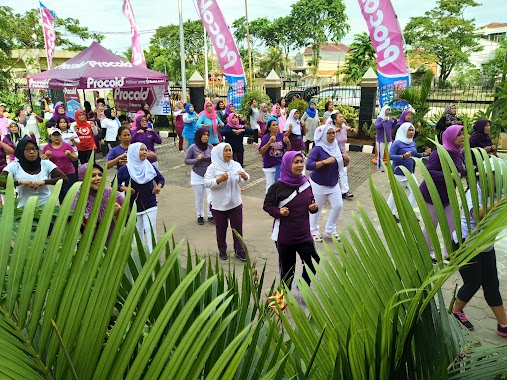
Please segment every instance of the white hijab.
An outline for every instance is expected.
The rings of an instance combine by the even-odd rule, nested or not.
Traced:
[[[383,119],[387,117],[388,117],[385,113],[388,108],[390,111],[391,107],[388,105],[384,105],[381,109],[380,114],[379,112],[378,118],[382,118]]]
[[[407,137],[408,131],[410,127],[414,128],[412,124],[409,122],[404,122],[398,129],[395,137],[395,141],[400,141],[406,144],[411,144],[409,143],[413,142],[413,138],[409,138]]]
[[[325,124],[334,125],[334,123],[331,117],[331,115],[332,115],[339,112],[339,110],[333,110],[330,115],[327,119]]]
[[[328,125],[319,126],[316,130],[314,136],[314,140],[315,146],[319,146],[327,153],[331,156],[335,158],[338,163],[338,168],[343,167],[343,158],[339,147],[336,139],[331,143],[328,142],[327,137],[327,133],[330,129],[335,130],[334,125]]]
[[[232,159],[228,162],[225,161],[223,157],[223,153],[226,146],[228,146],[232,149],[231,145],[227,143],[221,143],[211,149],[211,165],[215,170],[215,174],[218,176],[226,172],[230,178],[224,183],[226,187],[226,193],[225,198],[220,200],[221,203],[225,205],[231,202],[233,191],[239,190],[238,183],[239,185],[239,173],[243,170],[240,164]]]
[[[283,129],[284,132],[289,130],[289,125],[292,125],[292,133],[296,135],[301,135],[302,133],[301,128],[301,124],[300,120],[296,120],[294,117],[295,112],[299,110],[293,108],[290,112],[289,116],[286,121],[284,126]]]
[[[149,182],[153,180],[157,175],[156,171],[152,164],[147,159],[141,160],[139,156],[141,147],[145,144],[138,142],[129,145],[127,152],[127,168],[130,176],[132,180],[139,184],[144,184]]]

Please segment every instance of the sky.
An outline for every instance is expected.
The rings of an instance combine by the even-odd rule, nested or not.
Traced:
[[[100,32],[106,36],[102,43],[107,48],[118,54],[122,53],[131,45],[129,23],[122,13],[121,8],[124,0],[95,0],[79,1],[43,0],[44,5],[62,18],[72,17],[80,20],[81,25],[88,27],[90,31]],[[178,0],[151,0],[131,0],[141,38],[143,49],[147,50],[151,38],[158,27],[173,24],[178,24],[179,20],[178,7]],[[481,5],[465,12],[466,19],[475,18],[477,26],[483,26],[491,22],[507,22],[505,0],[477,0]],[[248,14],[249,20],[262,17],[272,19],[289,14],[291,5],[297,0],[248,0]],[[419,1],[407,0],[391,0],[402,28],[408,23],[411,17],[421,16],[436,5],[436,0]],[[357,0],[344,0],[350,31],[341,42],[348,45],[352,42],[354,34],[360,33],[367,30],[366,23],[362,17]],[[235,19],[245,15],[245,2],[240,0],[217,0],[226,21],[230,26]],[[1,0],[2,5],[9,6],[19,13],[38,6],[39,2],[34,0]],[[199,18],[194,0],[182,0],[183,5],[182,10],[184,20],[190,19],[195,20]]]

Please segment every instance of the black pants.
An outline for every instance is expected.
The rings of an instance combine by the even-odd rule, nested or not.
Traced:
[[[314,274],[316,270],[312,262],[312,257],[317,263],[321,260],[316,251],[315,246],[313,241],[307,241],[296,244],[277,244],[277,248],[279,255],[279,270],[281,279],[284,280],[289,290],[291,287],[295,271],[296,257],[296,253],[298,253],[304,265],[302,277],[309,286],[311,282],[307,270],[307,266]]]
[[[314,147],[315,146],[314,142],[309,140],[307,140],[306,142],[305,140],[305,145],[307,154],[308,154],[310,150],[310,146],[312,143]]]
[[[244,157],[244,152],[233,152],[233,160],[237,162],[243,167]]]
[[[109,145],[109,148],[112,149],[118,145],[119,145],[118,141],[117,140],[115,141],[106,141],[106,145]]]
[[[81,164],[82,165],[86,163],[88,163],[89,160],[93,151],[94,150],[88,150],[84,151],[78,151],[78,158]]]
[[[68,181],[63,183],[60,191],[59,198],[60,205],[62,204],[65,197],[70,188],[77,180],[77,176],[76,172],[71,174],[66,174]]]
[[[503,304],[501,295],[499,289],[499,282],[497,270],[495,249],[480,253],[466,265],[459,270],[463,280],[463,286],[458,290],[457,297],[464,302],[469,302],[482,285],[485,300],[490,307],[500,306]],[[453,240],[453,250],[457,250],[458,246]]]

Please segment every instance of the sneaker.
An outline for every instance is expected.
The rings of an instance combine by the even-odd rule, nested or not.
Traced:
[[[339,243],[340,241],[341,243],[341,239],[338,233],[336,231],[335,233],[329,234],[325,233],[324,236],[328,238],[330,238],[335,237]]]
[[[208,222],[211,222],[209,223],[215,224],[214,219],[213,217],[208,217]]]
[[[496,333],[500,336],[505,337],[507,337],[507,325],[505,325],[497,324],[497,329]]]
[[[227,260],[228,258],[227,252],[225,251],[220,251],[219,254],[219,258],[222,260]]]
[[[197,220],[198,225],[204,225],[204,218],[202,217],[198,217]]]
[[[344,193],[342,195],[343,200],[344,199],[349,199],[354,197],[354,195],[352,193],[348,192]]]
[[[245,261],[247,260],[246,255],[247,254],[243,251],[239,251],[235,252],[235,257],[241,260],[241,261]]]
[[[180,150],[179,153],[181,154],[185,154],[186,153],[185,150]]]
[[[455,312],[453,309],[452,313],[457,320],[466,328],[470,331],[474,330],[474,327],[468,319],[463,311],[459,312]],[[507,334],[507,327],[506,330],[506,336]]]
[[[312,239],[313,237],[314,242],[322,242],[323,240],[321,236],[322,235],[312,234]]]

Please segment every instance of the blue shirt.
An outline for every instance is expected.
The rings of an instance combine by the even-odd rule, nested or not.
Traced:
[[[196,123],[196,125],[197,129],[202,128],[204,123],[205,124],[210,125],[206,127],[208,129],[209,133],[209,138],[208,143],[214,145],[218,144],[219,143],[218,134],[218,128],[219,126],[223,126],[223,122],[217,116],[216,120],[217,126],[217,134],[213,134],[213,124],[211,119],[209,119],[204,113],[200,115],[200,116]]]
[[[389,152],[392,163],[392,167],[394,171],[394,174],[404,176],[403,172],[399,166],[403,166],[407,168],[412,174],[414,170],[415,162],[410,158],[404,160],[403,155],[407,152],[411,152],[411,156],[421,158],[422,154],[417,152],[415,141],[408,144],[403,143],[402,141],[396,140],[392,145]]]

